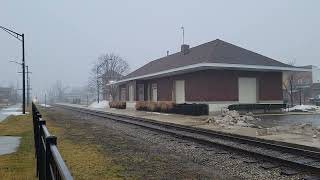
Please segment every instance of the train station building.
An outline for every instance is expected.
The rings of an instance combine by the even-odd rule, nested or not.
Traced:
[[[127,101],[127,107],[134,106],[135,101],[173,101],[177,103],[208,103],[210,111],[215,111],[233,104],[283,104],[283,98],[282,84],[283,78],[283,72],[290,71],[309,71],[306,69],[295,67],[256,53],[221,40],[217,39],[197,46],[192,48],[185,44],[181,45],[181,51],[152,61],[134,71],[126,76],[121,80],[114,83],[118,86],[118,100]]]

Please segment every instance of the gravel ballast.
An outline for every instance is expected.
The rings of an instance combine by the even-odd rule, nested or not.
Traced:
[[[71,111],[58,108],[51,108],[47,113],[49,117],[62,127],[69,129],[68,133],[71,139],[78,140],[89,137],[95,143],[102,145],[105,151],[117,157],[116,163],[126,166],[125,177],[156,178],[173,179],[269,179],[301,179],[304,174],[299,174],[290,176],[280,175],[283,168],[279,167],[266,170],[260,167],[265,163],[261,160],[255,160],[245,155],[233,152],[226,151],[216,147],[210,147],[160,133],[143,128],[102,118],[84,115]]]

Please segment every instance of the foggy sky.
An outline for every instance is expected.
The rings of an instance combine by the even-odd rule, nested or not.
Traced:
[[[185,26],[185,42],[192,47],[218,38],[283,62],[295,60],[298,65],[320,65],[320,54],[319,50],[320,34],[320,1],[295,1],[291,0],[281,1],[277,0],[259,1],[217,1],[209,0],[193,1],[183,0],[179,1],[167,0],[156,1],[146,0],[127,1],[85,0],[57,0],[51,1],[29,0],[0,0],[0,25],[7,27],[21,33],[25,33],[26,45],[26,63],[31,66],[33,91],[41,91],[46,89],[58,79],[70,86],[84,86],[87,82],[89,72],[92,64],[101,53],[113,52],[125,58],[133,70],[152,60],[166,55],[167,49],[172,53],[179,51],[182,40],[181,26]],[[21,82],[21,76],[16,72],[20,71],[20,66],[7,62],[11,60],[21,61],[21,43],[0,29],[0,84],[7,84],[12,81],[14,85]]]

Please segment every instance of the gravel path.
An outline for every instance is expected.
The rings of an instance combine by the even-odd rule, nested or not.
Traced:
[[[147,179],[243,179],[301,179],[301,175],[287,176],[280,174],[281,168],[273,168],[270,170],[266,170],[260,167],[264,162],[254,160],[242,154],[224,151],[215,147],[210,147],[184,140],[174,137],[131,125],[120,123],[105,119],[81,114],[59,108],[52,108],[47,113],[50,119],[63,128],[67,129],[67,136],[76,141],[80,141],[85,139],[101,145],[107,153],[111,154],[113,157],[117,157],[115,163],[125,167],[125,172],[124,177],[133,177]]]

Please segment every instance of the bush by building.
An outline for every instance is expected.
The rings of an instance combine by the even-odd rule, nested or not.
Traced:
[[[139,101],[137,102],[136,103],[136,110],[144,111],[157,112],[161,112],[168,113],[172,112],[172,111],[174,107],[175,103],[170,101],[161,101],[157,102],[147,101]]]
[[[113,101],[109,102],[110,109],[111,108],[122,109],[126,109],[126,102],[124,101]]]

